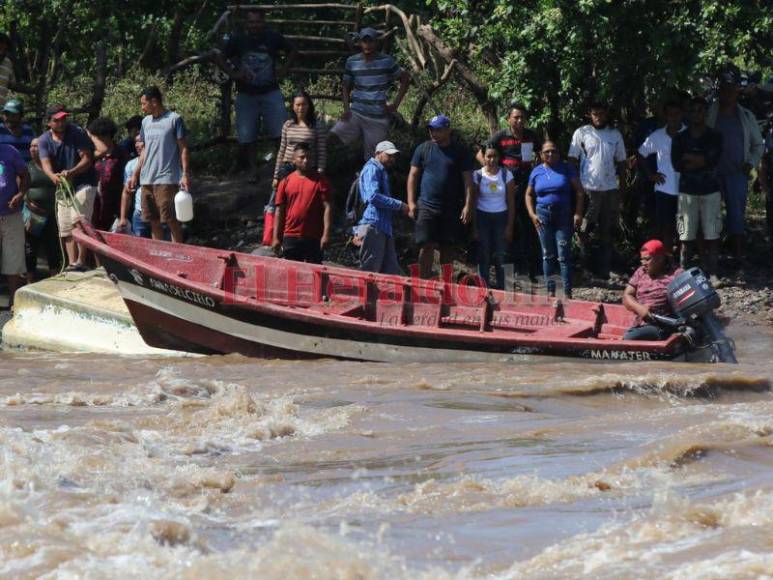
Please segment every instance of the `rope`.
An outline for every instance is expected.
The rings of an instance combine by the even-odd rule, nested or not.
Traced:
[[[58,206],[62,206],[68,208],[74,208],[78,215],[83,217],[80,204],[76,198],[73,186],[67,178],[60,177],[59,183],[56,188],[55,194],[56,208],[54,220],[58,214]],[[67,258],[65,250],[62,241],[62,237],[58,235],[61,263],[58,274],[62,274],[66,266]]]

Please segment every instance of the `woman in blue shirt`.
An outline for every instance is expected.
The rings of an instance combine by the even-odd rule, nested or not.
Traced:
[[[541,154],[543,162],[532,170],[525,195],[527,211],[538,233],[543,253],[543,270],[549,294],[555,295],[555,283],[552,279],[554,263],[557,259],[566,298],[572,298],[571,272],[571,242],[574,229],[578,228],[582,219],[584,194],[574,166],[561,161],[559,152],[554,142],[547,141],[542,145]],[[576,203],[572,216],[572,196],[574,192]]]

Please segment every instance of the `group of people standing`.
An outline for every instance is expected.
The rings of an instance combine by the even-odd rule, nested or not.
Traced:
[[[19,99],[4,101],[0,129],[0,239],[1,271],[7,278],[11,298],[24,279],[31,283],[36,278],[38,252],[44,248],[50,274],[64,266],[65,271],[86,271],[93,264],[85,247],[75,242],[72,233],[76,221],[84,217],[100,230],[129,229],[130,215],[134,233],[161,239],[168,231],[174,241],[182,241],[182,229],[174,214],[173,199],[179,188],[188,188],[188,158],[185,127],[179,115],[164,108],[158,87],[148,87],[141,94],[139,103],[146,117],[134,116],[125,124],[128,135],[121,143],[116,140],[118,128],[110,118],[100,117],[90,122],[85,130],[70,120],[72,114],[62,105],[50,105],[45,114],[47,129],[39,136],[24,119],[24,105]]]
[[[595,229],[602,241],[603,253],[607,257],[614,226],[619,215],[619,176],[625,168],[626,156],[621,133],[607,125],[607,107],[600,103],[591,106],[591,123],[575,132],[569,154],[574,163],[564,163],[555,142],[541,140],[527,127],[528,113],[525,106],[514,103],[507,112],[507,128],[495,133],[475,156],[470,148],[452,137],[451,121],[447,115],[436,115],[427,122],[428,139],[412,152],[404,202],[392,196],[389,171],[395,164],[398,149],[388,138],[389,116],[397,109],[407,89],[408,77],[393,58],[375,50],[379,32],[367,27],[358,33],[362,52],[347,59],[343,84],[343,115],[329,132],[345,145],[361,138],[366,163],[359,174],[358,187],[364,209],[354,232],[354,242],[360,246],[360,262],[363,270],[390,273],[401,273],[394,241],[393,216],[400,213],[414,220],[414,242],[419,247],[418,272],[423,278],[432,276],[435,252],[439,251],[441,264],[451,262],[457,249],[470,235],[478,240],[478,273],[487,286],[505,288],[505,257],[512,246],[518,269],[529,273],[535,248],[542,246],[543,275],[551,281],[549,292],[556,292],[552,279],[557,268],[565,295],[572,293],[571,244],[575,229],[588,234]],[[268,212],[275,211],[264,233],[264,242],[286,258],[321,262],[323,249],[329,244],[332,221],[331,183],[325,176],[328,137],[321,121],[315,118],[313,99],[301,91],[291,98],[291,118],[282,125],[273,184],[276,189]],[[393,101],[388,99],[391,87],[400,83]],[[586,192],[590,203],[584,212]],[[482,167],[476,170],[476,158]],[[490,279],[492,265],[495,279]]]
[[[739,104],[740,74],[733,66],[722,70],[717,98],[712,104],[699,95],[683,101],[669,100],[663,107],[664,126],[651,133],[638,148],[640,170],[655,186],[655,233],[670,250],[679,246],[682,266],[699,265],[708,273],[717,276],[720,238],[723,233],[727,235],[734,267],[741,268],[745,264],[744,247],[747,200],[751,173],[757,167],[762,180],[765,170],[761,163],[766,146],[754,113]],[[647,163],[648,156],[655,156],[655,163]]]
[[[470,236],[477,240],[478,273],[485,284],[503,289],[505,256],[511,250],[516,272],[530,274],[536,247],[541,248],[542,270],[550,293],[555,293],[557,277],[566,296],[572,295],[572,248],[575,238],[582,254],[592,255],[597,277],[608,280],[612,266],[613,245],[620,221],[622,196],[628,171],[632,169],[622,133],[610,124],[607,103],[595,102],[589,107],[589,122],[573,132],[565,162],[555,141],[543,141],[527,127],[528,111],[522,104],[512,103],[506,117],[507,127],[495,133],[477,153],[452,136],[450,118],[438,114],[427,122],[429,140],[417,146],[411,157],[404,203],[392,196],[388,173],[399,150],[388,138],[388,116],[395,111],[405,93],[408,80],[392,57],[376,51],[377,30],[360,30],[361,53],[348,59],[343,82],[344,114],[330,131],[346,145],[360,137],[367,162],[359,174],[359,191],[365,208],[355,232],[362,269],[390,273],[401,272],[394,244],[392,217],[401,213],[414,220],[414,242],[419,247],[418,272],[423,277],[431,277],[435,252],[439,250],[441,263],[452,261],[454,249]],[[642,174],[654,184],[655,207],[653,235],[686,266],[694,264],[699,247],[702,267],[713,275],[717,273],[718,239],[723,228],[729,237],[735,259],[741,261],[749,174],[762,157],[763,141],[752,114],[737,103],[739,79],[730,68],[721,75],[718,101],[710,105],[701,97],[664,103],[663,126],[646,135],[637,152]],[[313,115],[313,103],[306,93],[298,93],[292,100],[293,118],[283,126],[275,176],[277,207],[286,206],[271,226],[270,242],[278,253],[289,235],[291,250],[284,256],[318,262],[330,238],[330,181],[311,176],[316,168],[322,177],[327,139]],[[312,219],[319,239],[304,245],[315,250],[298,255],[296,237],[305,237],[297,226],[301,213],[311,207],[320,214]],[[305,188],[324,201],[299,205],[293,196]],[[283,184],[280,177],[293,170],[302,178],[318,180],[314,188],[305,187],[297,176]],[[306,151],[308,170],[293,169],[293,157]],[[393,102],[388,100],[389,91],[399,80],[399,87]],[[284,222],[292,214],[290,229]]]
[[[228,38],[217,62],[237,82],[236,128],[244,163],[255,170],[257,138],[261,127],[279,146],[272,182],[272,195],[264,242],[286,258],[320,263],[332,236],[333,190],[326,175],[329,140],[348,145],[360,139],[365,163],[356,182],[363,209],[353,232],[363,270],[400,274],[392,218],[402,214],[413,220],[419,276],[432,277],[436,250],[442,264],[452,261],[456,249],[470,237],[477,240],[478,273],[484,284],[504,289],[506,255],[511,251],[516,272],[532,275],[539,247],[548,291],[555,294],[559,277],[564,295],[572,295],[572,240],[576,238],[582,251],[587,251],[592,237],[597,240],[596,269],[600,278],[609,278],[614,236],[619,225],[621,196],[629,165],[622,133],[609,124],[607,104],[598,101],[589,107],[590,122],[573,133],[565,162],[555,141],[542,139],[528,127],[527,107],[513,102],[506,115],[507,127],[494,133],[477,152],[453,137],[450,117],[440,114],[427,121],[428,139],[412,151],[404,203],[392,194],[389,173],[400,153],[389,137],[390,118],[406,95],[410,78],[393,57],[378,50],[379,31],[366,27],[356,34],[361,51],[347,59],[343,79],[342,116],[329,131],[316,115],[312,97],[302,90],[291,96],[289,119],[278,81],[277,54],[285,52],[285,68],[292,64],[297,52],[282,35],[267,28],[263,12],[249,11],[243,34]],[[69,271],[88,268],[87,252],[71,238],[74,218],[84,216],[100,228],[130,229],[136,234],[182,241],[182,229],[174,214],[173,199],[179,188],[189,190],[189,157],[185,124],[179,115],[166,109],[158,87],[147,87],[139,97],[143,114],[127,121],[128,138],[117,144],[115,122],[106,118],[95,119],[85,131],[70,121],[70,113],[59,104],[46,111],[47,130],[37,138],[23,119],[23,104],[17,100],[5,101],[0,134],[0,232],[3,271],[14,290],[25,270],[34,273],[37,247],[46,245],[50,268],[57,268],[57,237],[63,239]],[[725,223],[736,257],[741,259],[749,172],[760,163],[764,145],[753,115],[737,103],[739,77],[729,68],[722,74],[718,100],[710,106],[701,98],[666,102],[663,112],[664,126],[646,135],[637,152],[642,173],[655,185],[655,234],[670,252],[680,244],[682,265],[690,265],[700,236],[703,268],[715,274],[724,203]],[[73,195],[61,197],[64,181]],[[27,263],[24,259],[24,229],[27,233]]]

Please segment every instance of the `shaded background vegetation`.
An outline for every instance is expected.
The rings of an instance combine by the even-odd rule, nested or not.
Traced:
[[[407,13],[419,15],[479,78],[486,98],[499,118],[510,100],[524,101],[533,111],[532,124],[563,135],[582,121],[587,105],[592,98],[607,98],[624,131],[655,109],[670,88],[706,92],[717,69],[726,61],[770,74],[773,49],[773,3],[765,0],[530,0],[411,0],[394,3]],[[100,2],[77,0],[5,0],[0,11],[0,29],[8,32],[15,44],[12,57],[19,81],[27,87],[23,97],[30,110],[42,111],[47,103],[61,101],[78,111],[80,121],[105,113],[120,122],[139,111],[136,96],[142,86],[156,82],[168,93],[167,102],[187,118],[195,142],[204,142],[217,134],[219,97],[222,79],[212,65],[193,66],[171,77],[165,71],[181,59],[207,51],[222,41],[222,33],[233,29],[234,22],[214,33],[212,29],[229,3],[210,0],[107,0]],[[466,138],[479,142],[490,130],[481,112],[481,98],[475,98],[459,74],[453,74],[448,84],[435,93],[425,112],[452,112]],[[339,89],[338,80],[297,74],[283,83],[286,90],[310,85],[316,90],[335,95]],[[324,10],[299,16],[310,19],[336,18]],[[320,107],[330,117],[338,114],[338,103],[329,103]],[[408,97],[406,110],[420,97],[416,89]],[[273,10],[268,17],[285,18],[290,11]],[[333,34],[323,27],[315,29],[317,34]]]

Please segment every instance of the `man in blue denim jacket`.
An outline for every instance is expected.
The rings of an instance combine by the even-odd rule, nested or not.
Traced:
[[[376,145],[374,156],[366,162],[360,173],[359,182],[360,195],[366,207],[358,226],[358,236],[361,240],[360,257],[360,269],[366,271],[393,274],[402,274],[397,258],[392,228],[393,212],[400,212],[408,216],[408,205],[392,197],[388,173],[388,169],[393,166],[399,151],[392,142],[382,141]]]

